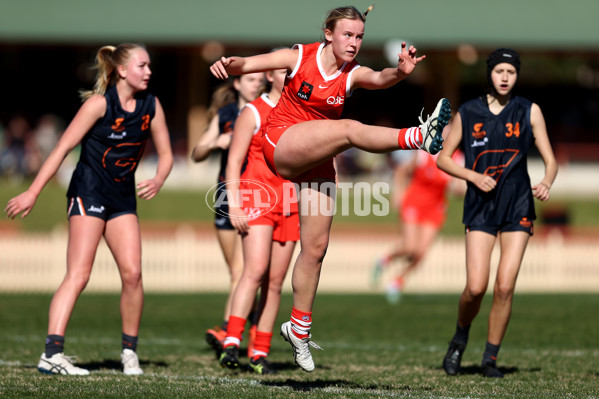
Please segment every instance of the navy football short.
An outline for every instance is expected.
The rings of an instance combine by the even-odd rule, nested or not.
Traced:
[[[216,228],[220,230],[235,230],[234,226],[231,224],[229,216],[229,209],[228,204],[224,203],[219,205],[215,207],[214,212],[215,210],[215,218],[214,223]]]
[[[129,214],[136,214],[136,209],[118,209],[108,206],[97,200],[87,197],[70,197],[67,202],[67,215],[69,218],[76,215],[91,216],[97,217],[105,221],[110,220],[122,215]]]
[[[466,227],[466,233],[470,231],[481,231],[496,236],[500,232],[512,232],[521,231],[526,232],[532,237],[534,230],[534,225],[533,221],[523,217],[520,221],[511,223],[505,223],[501,225],[495,226],[475,226],[471,225]]]

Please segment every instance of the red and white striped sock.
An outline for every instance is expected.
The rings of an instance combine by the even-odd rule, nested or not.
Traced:
[[[305,338],[309,336],[312,320],[311,316],[312,312],[305,312],[292,307],[292,311],[290,321],[291,321],[292,331],[295,336],[301,339]]]
[[[240,345],[246,322],[245,318],[234,316],[230,316],[229,319],[227,329],[227,334],[225,339],[223,343],[223,348],[234,346],[239,347]]]
[[[406,128],[400,129],[398,139],[398,143],[399,149],[406,150],[420,149],[422,147],[423,139],[420,127],[412,127],[410,128]]]

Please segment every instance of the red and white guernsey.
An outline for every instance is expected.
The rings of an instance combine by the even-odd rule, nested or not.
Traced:
[[[273,189],[260,194],[260,208],[268,208],[273,207],[271,212],[280,213],[287,212],[297,213],[297,202],[292,202],[284,207],[284,201],[288,201],[291,197],[295,198],[295,192],[284,193],[283,189],[293,190],[293,184],[277,176],[270,170],[265,161],[262,149],[262,129],[266,119],[273,109],[275,105],[265,93],[255,100],[245,105],[253,112],[256,125],[248,150],[247,157],[247,164],[244,172],[241,177],[240,189],[248,188],[255,192],[258,187],[263,186]],[[256,208],[258,204],[253,203],[253,196],[250,196],[247,203],[245,200],[241,207],[252,207]],[[273,190],[277,195],[272,197]],[[258,186],[254,182],[258,182],[262,184]],[[289,184],[284,186],[284,182]],[[276,204],[274,201],[276,197]]]
[[[355,60],[345,64],[333,75],[327,76],[321,64],[320,56],[324,48],[324,43],[314,43],[306,45],[296,44],[293,48],[299,50],[298,60],[294,69],[287,77],[281,98],[275,108],[268,117],[267,125],[280,126],[290,126],[299,122],[322,119],[339,119],[343,109],[345,99],[351,95],[350,86],[352,72],[360,66]]]
[[[268,166],[276,173],[276,168],[274,164],[274,150],[279,139],[289,127],[301,122],[327,119],[336,120],[340,118],[346,98],[351,95],[351,74],[361,66],[354,60],[344,64],[331,76],[326,75],[320,60],[320,56],[324,48],[325,43],[313,43],[306,45],[296,44],[293,49],[298,49],[299,53],[297,63],[291,74],[287,76],[280,100],[269,116],[263,131],[263,152]],[[334,179],[336,174],[333,164],[333,157],[299,176],[294,177],[293,181],[298,183],[312,180],[316,178]]]

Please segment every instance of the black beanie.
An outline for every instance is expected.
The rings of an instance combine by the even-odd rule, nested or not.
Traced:
[[[510,64],[515,67],[517,73],[519,76],[520,66],[520,60],[519,56],[517,52],[511,49],[505,48],[499,48],[489,55],[487,62],[487,75],[488,81],[490,86],[493,87],[491,76],[492,71],[495,66],[501,63],[506,63]]]

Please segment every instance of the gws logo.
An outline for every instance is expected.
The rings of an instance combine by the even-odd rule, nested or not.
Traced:
[[[228,212],[229,206],[235,205],[244,209],[248,218],[252,219],[269,212],[273,210],[280,200],[276,190],[269,185],[259,181],[247,179],[240,179],[221,182],[211,187],[206,194],[205,201],[208,207],[215,213],[220,216],[229,217],[237,217]],[[232,198],[232,194],[226,187],[227,183],[238,183],[239,186],[237,198]]]
[[[344,103],[344,98],[343,96],[333,97],[335,96],[331,96],[327,98],[327,104],[332,105],[343,105]]]
[[[124,122],[124,118],[120,117],[122,118],[117,118],[116,117],[115,122],[111,127],[114,132],[121,132],[126,128],[121,124]]]
[[[473,129],[472,136],[476,139],[480,139],[486,136],[486,131],[481,131],[482,127],[483,127],[483,123],[475,123],[473,127]]]
[[[519,224],[525,228],[531,228],[533,224],[531,220],[527,220],[529,219],[525,217],[524,218],[523,217],[519,223]]]
[[[297,93],[297,97],[301,98],[303,100],[308,101],[310,97],[313,90],[313,85],[310,84],[304,81],[303,81],[301,86],[298,92]]]

